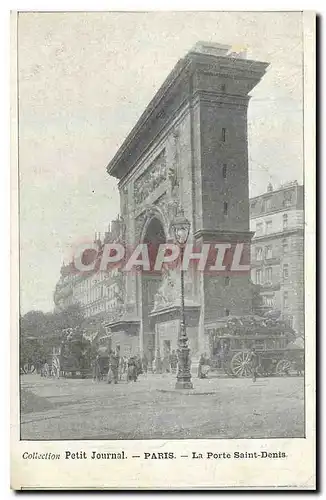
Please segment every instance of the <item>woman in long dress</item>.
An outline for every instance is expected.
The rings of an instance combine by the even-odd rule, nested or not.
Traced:
[[[94,361],[93,372],[93,381],[99,382],[101,377],[101,372],[100,365],[99,356],[97,355]]]
[[[132,380],[132,381],[136,382],[138,377],[137,368],[137,361],[135,357],[131,357],[128,361],[127,382]]]

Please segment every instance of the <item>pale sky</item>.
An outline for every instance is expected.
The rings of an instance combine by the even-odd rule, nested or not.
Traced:
[[[247,46],[248,58],[269,62],[271,67],[253,92],[249,107],[249,143],[250,195],[255,196],[265,191],[269,181],[275,186],[288,181],[303,179],[302,150],[302,34],[300,13],[112,13],[89,13],[25,13],[19,15],[18,41],[19,55],[19,125],[21,284],[21,298],[22,314],[31,309],[53,310],[53,290],[58,279],[62,260],[69,255],[72,244],[99,231],[103,234],[108,224],[119,213],[119,198],[115,180],[106,174],[106,166],[178,60],[186,54],[198,40]]]

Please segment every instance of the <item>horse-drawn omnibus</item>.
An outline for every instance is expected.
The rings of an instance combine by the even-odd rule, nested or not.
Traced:
[[[60,354],[56,353],[59,358],[60,370],[60,374],[65,377],[71,376],[74,377],[78,376],[84,378],[91,376],[92,372],[92,359],[91,344],[84,336],[82,331],[78,331],[78,329],[69,329],[66,333],[66,338],[61,343],[60,350]]]
[[[258,374],[262,376],[280,375],[301,375],[304,370],[304,349],[297,344],[295,332],[283,321],[253,316],[244,316],[240,317],[229,317],[206,326],[206,332],[209,336],[210,352],[210,364],[212,370],[223,370],[227,375],[237,377],[250,377],[252,372],[250,358],[250,351],[253,347],[258,354],[259,362]]]

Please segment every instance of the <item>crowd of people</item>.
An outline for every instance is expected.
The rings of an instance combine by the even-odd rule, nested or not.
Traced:
[[[136,382],[140,374],[147,373],[148,364],[145,356],[141,359],[139,355],[131,356],[129,358],[125,356],[120,356],[118,352],[110,351],[108,356],[102,357],[98,354],[93,362],[93,381],[99,382],[102,380],[106,379],[109,384],[117,384],[120,380],[132,381]]]
[[[162,359],[158,357],[152,362],[148,360],[145,353],[141,358],[140,355],[120,356],[120,352],[111,350],[107,355],[103,356],[97,354],[92,363],[92,378],[94,382],[106,381],[109,384],[117,384],[122,381],[131,382],[136,382],[141,374],[145,374],[149,371],[153,373],[169,373],[176,374],[178,366],[178,357],[174,349],[171,353],[166,353]],[[36,365],[36,371],[43,377],[49,377],[58,378],[65,374],[60,367],[60,363],[59,359],[56,355],[52,360],[52,365],[45,361],[40,366]],[[197,377],[201,379],[208,378],[211,368],[211,361],[205,352],[199,357]],[[256,381],[259,362],[259,358],[254,348],[251,347],[248,360],[251,367],[252,377],[253,381]],[[221,345],[217,355],[217,363],[219,368],[223,368],[224,363],[227,361],[228,349],[227,345]]]
[[[120,356],[118,352],[110,351],[109,356],[103,357],[97,356],[93,363],[93,381],[99,381],[106,379],[108,383],[112,383],[117,384],[118,382],[123,380],[136,382],[140,374],[147,374],[148,371],[156,373],[171,373],[175,374],[177,372],[178,358],[174,349],[172,353],[165,355],[163,359],[157,358],[154,362],[149,360],[145,354],[141,357],[138,355],[131,355],[130,357]]]

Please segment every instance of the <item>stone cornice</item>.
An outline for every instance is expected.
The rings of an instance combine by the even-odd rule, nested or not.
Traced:
[[[127,333],[132,335],[136,334],[139,330],[140,326],[140,320],[139,318],[129,319],[122,317],[122,318],[111,321],[109,321],[105,323],[105,327],[110,328],[110,330],[114,333],[119,331],[123,331]]]
[[[195,239],[197,240],[201,239],[204,242],[245,242],[249,241],[253,238],[254,232],[248,231],[230,231],[207,229],[201,229],[196,231],[194,235]]]
[[[134,127],[131,131],[118,151],[107,167],[107,173],[121,180],[131,169],[136,159],[140,157],[147,145],[171,119],[171,113],[187,101],[191,101],[195,92],[200,90],[194,85],[193,76],[195,72],[212,72],[217,75],[224,71],[231,75],[252,79],[252,88],[264,74],[268,64],[261,62],[189,52],[186,57],[179,61],[149,104]],[[251,90],[248,86],[242,98],[246,98],[246,94]]]
[[[255,236],[252,243],[254,244],[255,243],[262,242],[265,240],[269,240],[279,238],[285,238],[290,235],[296,234],[296,233],[303,236],[304,234],[304,228],[302,227],[298,227],[294,228],[289,228],[289,229],[278,232],[276,232],[259,236]]]
[[[219,92],[208,91],[206,90],[199,89],[194,91],[193,96],[193,102],[205,102],[219,107],[236,108],[242,107],[243,108],[247,108],[250,96],[245,96],[228,94],[226,95]]]

